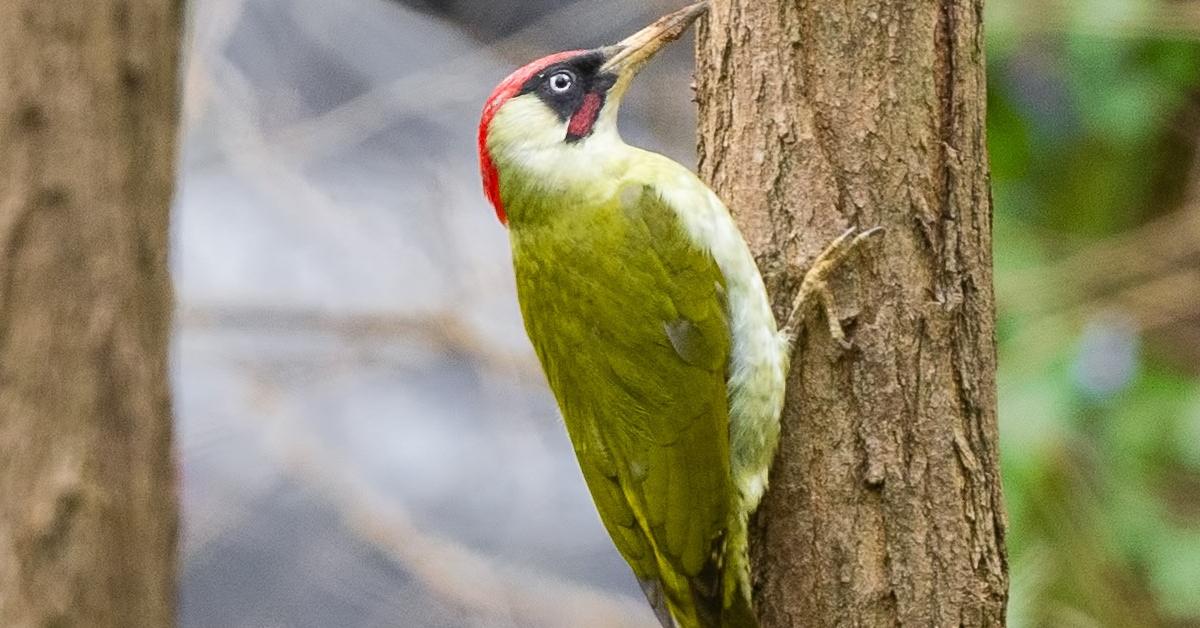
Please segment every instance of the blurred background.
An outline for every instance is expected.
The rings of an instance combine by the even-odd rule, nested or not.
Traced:
[[[179,302],[174,368],[184,511],[182,622],[185,627],[358,627],[651,626],[653,621],[631,576],[601,528],[518,318],[505,233],[480,193],[474,145],[479,108],[495,84],[514,67],[551,51],[611,43],[679,3],[673,1],[525,0],[193,0],[187,61],[184,149],[175,211],[173,262]],[[1011,626],[1200,626],[1200,80],[1200,3],[1195,0],[989,0],[990,143],[994,178],[1002,439],[1012,573]],[[627,140],[694,164],[690,47],[677,44],[636,84],[622,121]]]

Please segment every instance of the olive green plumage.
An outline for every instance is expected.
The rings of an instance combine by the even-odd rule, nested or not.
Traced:
[[[512,194],[516,203],[509,203],[514,267],[525,326],[559,404],[586,481],[607,530],[645,588],[660,582],[665,600],[683,626],[752,625],[719,621],[725,597],[724,543],[735,504],[730,470],[728,401],[726,383],[731,339],[723,300],[724,278],[711,257],[688,240],[675,214],[652,187],[631,182],[599,202],[560,196],[541,202],[536,195]]]

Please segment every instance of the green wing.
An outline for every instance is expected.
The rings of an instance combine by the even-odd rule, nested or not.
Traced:
[[[556,217],[539,225],[515,226],[512,235],[519,294],[527,329],[561,409],[587,483],[607,530],[652,599],[663,594],[677,618],[690,624],[696,617],[720,613],[720,550],[733,503],[729,464],[726,376],[730,339],[723,300],[723,277],[710,256],[690,243],[675,213],[652,188],[632,184],[610,201],[592,207],[583,202],[543,214]]]

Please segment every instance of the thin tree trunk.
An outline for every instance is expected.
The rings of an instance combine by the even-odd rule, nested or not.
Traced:
[[[700,170],[735,213],[764,271],[779,314],[783,315],[804,269],[829,240],[849,226],[882,226],[887,230],[840,272],[836,293],[855,347],[845,353],[832,344],[821,320],[812,321],[799,346],[789,384],[780,451],[752,537],[757,609],[765,628],[788,626],[1003,626],[1007,579],[996,423],[994,313],[991,265],[991,207],[985,137],[985,94],[981,0],[717,0],[699,36]]]
[[[166,258],[177,110],[177,64],[183,6],[176,0],[5,0],[0,3],[0,627],[153,627],[173,624],[176,521],[167,360],[171,294]]]

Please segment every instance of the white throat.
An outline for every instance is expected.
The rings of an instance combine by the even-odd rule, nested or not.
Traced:
[[[504,104],[491,123],[487,143],[490,154],[498,167],[518,170],[528,178],[538,181],[549,189],[565,190],[617,179],[612,176],[627,167],[632,148],[621,139],[617,126],[618,102],[610,102],[603,108],[590,134],[574,142],[567,142],[568,122],[562,120],[532,93],[512,99]]]

